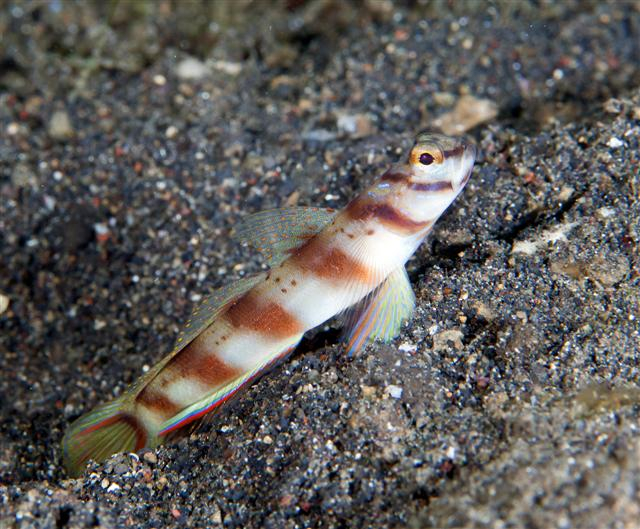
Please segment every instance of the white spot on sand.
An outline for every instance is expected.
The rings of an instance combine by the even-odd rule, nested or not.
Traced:
[[[538,237],[532,240],[520,241],[516,241],[513,245],[512,254],[518,253],[526,255],[533,255],[542,247],[549,243],[554,244],[567,241],[567,234],[579,223],[575,222],[560,225],[545,231]]]
[[[622,147],[624,144],[624,142],[618,138],[614,136],[613,136],[608,140],[607,145],[609,147],[615,149]]]
[[[386,387],[386,393],[393,398],[398,399],[402,397],[403,390],[401,387],[394,385],[390,385]]]
[[[193,57],[188,57],[177,64],[175,71],[177,77],[183,80],[195,80],[200,79],[209,73],[209,69],[205,63]]]
[[[8,309],[10,302],[10,301],[9,297],[1,293],[0,294],[0,314],[2,314]]]
[[[414,344],[409,342],[403,342],[403,343],[399,345],[399,351],[404,352],[415,352],[417,349],[417,345]]]

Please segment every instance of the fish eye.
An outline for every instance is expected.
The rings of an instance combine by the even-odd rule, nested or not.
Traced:
[[[433,164],[439,164],[443,162],[444,158],[442,152],[437,146],[428,144],[430,145],[418,145],[414,146],[409,155],[409,163],[414,166],[429,166]]]

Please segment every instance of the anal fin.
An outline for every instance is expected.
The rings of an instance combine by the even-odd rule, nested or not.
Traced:
[[[282,361],[294,350],[299,342],[299,338],[295,343],[276,355],[272,356],[269,360],[246,372],[224,386],[216,389],[198,401],[189,406],[162,424],[158,433],[158,438],[170,439],[181,436],[200,427],[214,416],[213,412],[229,401],[239,393],[239,391],[247,387]]]

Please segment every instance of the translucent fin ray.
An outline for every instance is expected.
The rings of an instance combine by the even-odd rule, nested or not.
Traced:
[[[381,285],[347,312],[343,336],[346,343],[346,350],[350,356],[363,348],[367,341],[379,340],[387,343],[398,335],[404,321],[411,317],[415,306],[415,297],[404,266],[393,271]]]
[[[336,210],[311,207],[291,207],[264,211],[245,217],[235,229],[234,238],[255,248],[263,255],[270,266],[275,266],[284,260],[292,250],[296,248],[315,235],[332,222],[336,214]]]
[[[173,350],[171,356],[183,349],[205,329],[210,326],[221,313],[232,303],[259,283],[264,280],[266,273],[260,273],[260,274],[248,277],[242,278],[228,285],[223,286],[215,291],[209,296],[205,297],[199,305],[195,307],[186,323],[178,336]]]
[[[87,462],[91,459],[97,462],[102,462],[114,453],[135,451],[145,446],[147,439],[147,432],[132,414],[128,413],[130,399],[128,394],[109,403],[99,406],[81,417],[72,424],[66,432],[62,442],[64,464],[70,476],[76,476],[80,474]]]
[[[167,363],[216,319],[223,310],[258,283],[264,279],[265,274],[258,275],[241,279],[216,291],[196,307],[179,336],[171,353],[167,355],[148,372],[141,377],[120,397],[109,403],[100,406],[76,420],[68,429],[62,441],[64,464],[71,476],[79,475],[89,459],[101,462],[114,453],[139,450],[145,446],[155,446],[157,439],[149,439],[147,430],[136,417],[134,404],[136,396],[165,367]]]

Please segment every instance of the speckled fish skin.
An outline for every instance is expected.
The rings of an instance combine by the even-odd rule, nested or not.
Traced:
[[[398,334],[402,323],[412,314],[414,300],[404,266],[440,216],[462,190],[470,177],[475,157],[475,147],[465,140],[431,133],[420,133],[405,162],[394,166],[338,213],[309,207],[257,214],[246,231],[248,241],[268,255],[272,267],[268,272],[223,289],[216,299],[195,310],[173,351],[121,397],[78,419],[68,430],[63,441],[63,455],[69,474],[78,474],[90,458],[101,462],[113,453],[157,446],[170,434],[209,414],[271,365],[292,351],[305,332],[350,308],[345,341],[350,354],[372,339],[390,340]]]

